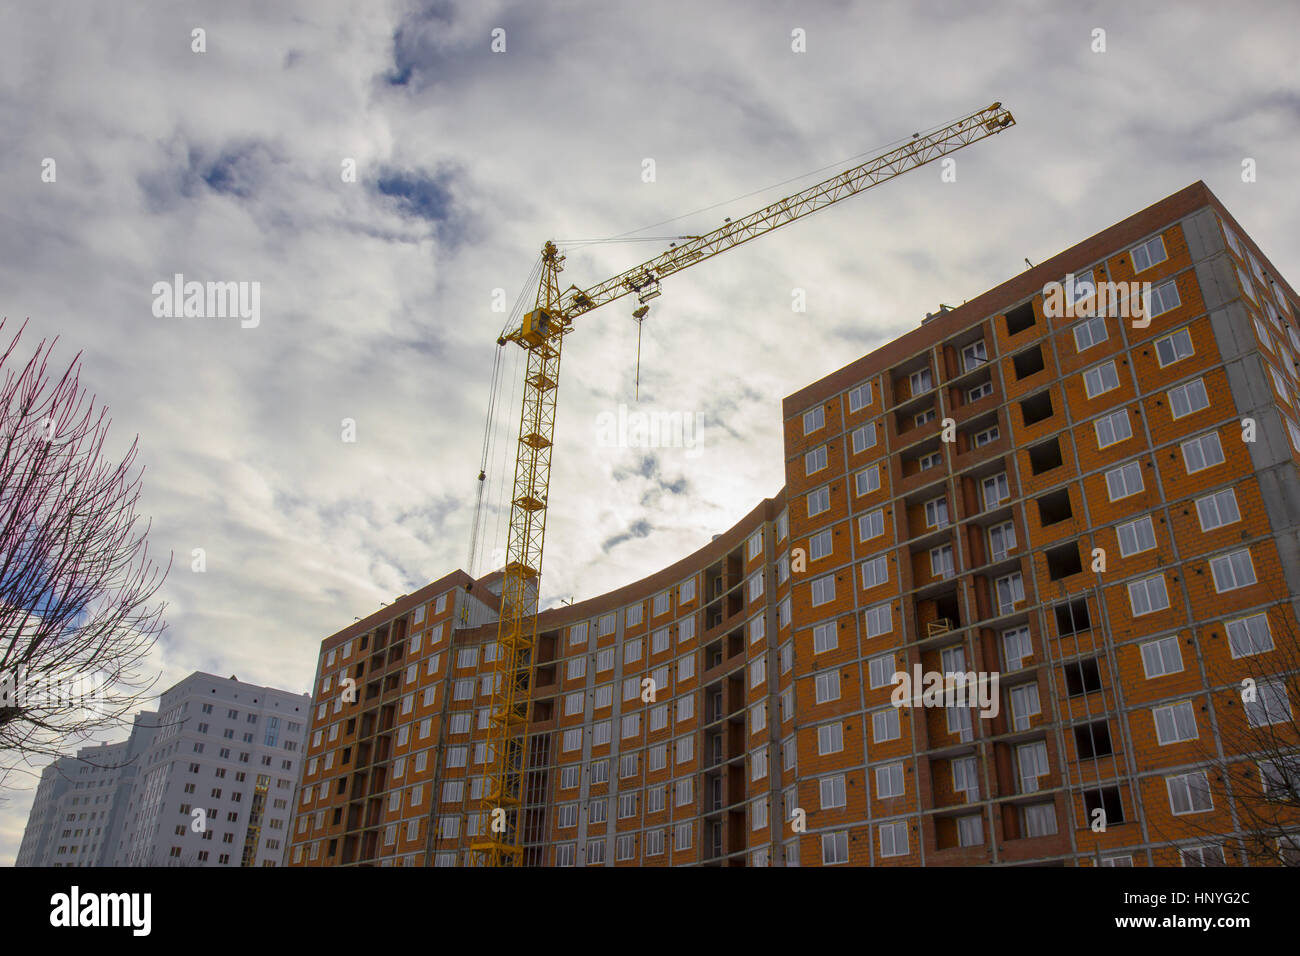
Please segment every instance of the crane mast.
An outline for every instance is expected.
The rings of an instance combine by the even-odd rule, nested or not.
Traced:
[[[526,732],[531,715],[531,686],[562,342],[577,317],[633,293],[642,304],[660,294],[661,280],[718,254],[1008,128],[1016,122],[1008,110],[996,103],[937,130],[914,136],[910,141],[706,234],[687,238],[662,254],[584,290],[570,285],[562,294],[558,278],[565,261],[554,241],[545,242],[542,252],[542,269],[533,309],[525,313],[519,327],[497,341],[500,346],[511,340],[527,351],[518,442],[490,702],[488,771],[480,806],[478,835],[471,845],[472,863],[482,866],[513,866],[521,863],[524,822],[524,776],[527,769]]]

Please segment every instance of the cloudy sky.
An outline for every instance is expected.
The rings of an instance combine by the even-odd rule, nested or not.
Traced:
[[[544,242],[636,234],[656,241],[574,247],[563,280],[586,287],[665,249],[668,236],[701,233],[837,170],[837,164],[1001,100],[1019,121],[1011,131],[959,153],[954,184],[929,166],[670,280],[643,328],[639,403],[633,397],[637,327],[624,300],[587,316],[567,341],[547,544],[545,601],[590,597],[645,575],[701,546],[782,486],[780,399],[909,329],[942,301],[953,306],[1199,178],[1218,194],[1294,284],[1300,276],[1300,204],[1292,169],[1300,150],[1299,8],[1281,3],[1075,4],[1057,14],[1038,3],[509,2],[224,2],[6,4],[0,21],[0,316],[27,326],[26,346],[59,335],[59,357],[82,353],[82,382],[112,409],[115,449],[139,435],[152,548],[178,559],[164,589],[170,625],[154,656],[165,687],[195,669],[306,691],[321,638],[465,563],[496,336]],[[155,316],[153,285],[179,273],[190,280],[260,283],[259,320]],[[597,425],[620,408],[700,417],[698,448],[609,448]],[[517,413],[518,348],[503,351],[502,435],[489,469],[489,497],[499,496]],[[33,791],[13,788],[0,801],[0,864],[15,856]],[[490,514],[482,552],[503,544],[503,521]],[[1257,182],[1242,183],[1242,159],[1256,160]],[[807,312],[791,311],[793,289],[806,290]],[[205,550],[206,572],[190,570],[193,549]],[[792,50],[793,30],[804,30],[806,52]],[[343,441],[343,419],[355,421],[356,441]]]

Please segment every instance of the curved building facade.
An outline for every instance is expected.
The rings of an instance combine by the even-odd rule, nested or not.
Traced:
[[[784,400],[786,486],[709,545],[633,585],[540,615],[526,786],[526,865],[1179,865],[1274,863],[1299,851],[1300,820],[1278,819],[1276,833],[1247,823],[1291,765],[1258,742],[1294,713],[1286,661],[1295,659],[1300,562],[1300,300],[1207,188],[1199,182],[887,344]],[[322,642],[305,766],[292,825],[290,865],[461,865],[478,830],[499,577],[476,582],[457,571]],[[1248,677],[1264,690],[1244,703],[1238,689]],[[1129,293],[1146,311],[1124,313]]]

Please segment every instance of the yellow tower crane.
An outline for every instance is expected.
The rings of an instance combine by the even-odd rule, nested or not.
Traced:
[[[521,415],[500,607],[489,729],[489,768],[482,796],[479,836],[471,845],[471,863],[481,866],[518,866],[522,857],[524,778],[526,768],[526,729],[531,716],[531,683],[562,343],[577,317],[623,297],[635,294],[642,305],[659,294],[663,279],[736,246],[1013,126],[1013,116],[997,102],[935,131],[913,136],[908,142],[702,236],[689,237],[662,254],[585,290],[572,286],[561,293],[558,279],[565,260],[554,241],[545,242],[534,308],[523,315],[520,326],[498,340],[499,347],[513,341],[527,351]],[[640,307],[634,316],[640,321],[646,312]]]

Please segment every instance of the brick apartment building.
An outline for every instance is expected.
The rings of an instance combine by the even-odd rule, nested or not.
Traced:
[[[1163,865],[1247,862],[1240,779],[1275,779],[1279,770],[1242,758],[1249,727],[1293,729],[1287,685],[1260,680],[1258,699],[1242,702],[1240,680],[1285,671],[1297,624],[1291,596],[1300,592],[1299,298],[1206,187],[1198,182],[784,399],[786,486],[709,545],[660,572],[614,592],[540,614],[524,811],[527,865],[974,865],[978,864]],[[290,865],[462,865],[478,832],[499,575],[476,582],[457,571],[322,642],[302,781],[291,826]],[[1069,276],[1150,283],[1150,321],[1049,316],[1044,288]],[[998,673],[998,715],[957,707],[894,706],[894,673]],[[338,692],[347,677],[356,681],[355,703]],[[644,678],[655,679],[655,700],[642,701]]]

